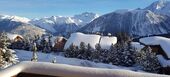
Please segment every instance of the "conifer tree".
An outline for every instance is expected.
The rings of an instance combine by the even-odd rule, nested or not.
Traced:
[[[31,61],[36,61],[34,62],[38,61],[37,50],[36,43],[34,43],[32,48],[33,54]]]
[[[135,59],[136,63],[142,70],[150,72],[157,73],[159,72],[161,66],[160,65],[158,60],[156,56],[156,53],[152,52],[151,48],[149,47],[150,46],[146,47],[139,52],[136,53],[136,58]]]

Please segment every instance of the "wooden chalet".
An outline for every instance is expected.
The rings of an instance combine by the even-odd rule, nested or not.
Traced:
[[[67,41],[67,39],[63,37],[57,37],[55,41],[54,46],[52,49],[54,51],[62,51],[64,48],[64,46]]]
[[[162,71],[161,69],[162,72],[161,73],[169,74],[170,76],[170,64],[168,65],[169,64],[164,64],[170,61],[170,48],[169,50],[170,46],[170,39],[168,38],[158,36],[155,36],[151,37],[141,38],[140,41],[141,44],[145,45],[144,49],[145,48],[148,46],[151,47],[152,51],[156,53],[156,54],[160,56],[161,55],[164,60],[165,63],[161,63],[162,61],[161,62],[158,56],[158,59],[159,61],[162,66]]]

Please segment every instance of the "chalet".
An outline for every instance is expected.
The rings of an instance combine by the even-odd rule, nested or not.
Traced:
[[[15,34],[9,34],[8,32],[7,36],[11,42],[23,41],[24,39],[21,35]]]
[[[170,74],[170,63],[168,63],[170,60],[170,39],[168,38],[158,36],[155,36],[151,37],[141,38],[139,41],[146,46],[150,46],[153,52],[156,52],[158,56],[157,56],[160,63],[164,69],[163,68],[164,73],[169,74]]]
[[[90,44],[93,49],[95,49],[95,45],[98,44],[100,44],[102,49],[109,49],[112,44],[113,44],[113,45],[117,43],[117,37],[111,36],[104,36],[93,34],[87,34],[79,33],[80,32],[71,34],[71,36],[67,41],[64,47],[64,49],[70,48],[69,47],[72,43],[77,46],[79,47],[80,43],[83,42],[87,45]]]
[[[10,48],[15,49],[23,49],[24,43],[23,45],[24,39],[21,35],[15,34],[9,34],[8,32],[7,36],[9,39],[11,43],[11,44]]]
[[[62,51],[64,48],[64,46],[67,41],[67,39],[63,37],[59,36],[61,37],[57,37],[54,41],[54,45],[52,49],[54,51]]]

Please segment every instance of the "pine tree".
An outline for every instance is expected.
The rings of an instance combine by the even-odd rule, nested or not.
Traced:
[[[119,44],[114,45],[112,44],[110,48],[110,51],[108,53],[108,62],[112,63],[114,65],[119,65],[120,63],[120,59],[119,56],[120,58],[119,53],[121,52],[118,47],[119,47]]]
[[[36,43],[34,43],[32,48],[33,54],[31,61],[35,61],[36,62],[38,60],[37,51]]]
[[[74,58],[78,58],[79,53],[79,49],[78,46],[76,46],[72,43],[69,48],[65,50],[65,56],[68,57]]]
[[[86,59],[88,60],[92,60],[92,56],[91,55],[93,51],[94,53],[94,50],[88,42],[87,49],[84,54],[86,55]]]
[[[155,73],[158,73],[161,66],[160,65],[158,60],[156,56],[156,53],[152,52],[151,48],[149,46],[147,47],[146,47],[140,51],[136,53],[136,58],[135,59],[136,63],[142,70]]]
[[[13,52],[15,51],[11,51],[13,50],[7,48],[7,47],[10,43],[9,44],[9,40],[6,33],[5,34],[4,32],[0,34],[0,60],[1,58],[0,63],[0,67],[2,67],[3,68],[16,63],[18,62],[17,57]]]
[[[81,42],[80,45],[78,58],[82,59],[86,59],[86,53],[85,55],[87,48],[84,42]]]
[[[100,62],[101,61],[100,58],[100,52],[102,52],[102,48],[101,48],[100,44],[96,44],[95,47],[96,48],[94,52],[92,54],[92,60],[95,62]]]

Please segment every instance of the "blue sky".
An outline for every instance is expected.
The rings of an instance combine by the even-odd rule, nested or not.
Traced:
[[[83,12],[92,12],[97,13],[100,15],[105,14],[111,12],[112,12],[117,9],[128,9],[143,8],[151,4],[153,2],[158,0],[0,0],[0,14],[16,15],[31,18],[41,17],[57,15],[66,16],[71,16],[77,14],[79,14]]]

